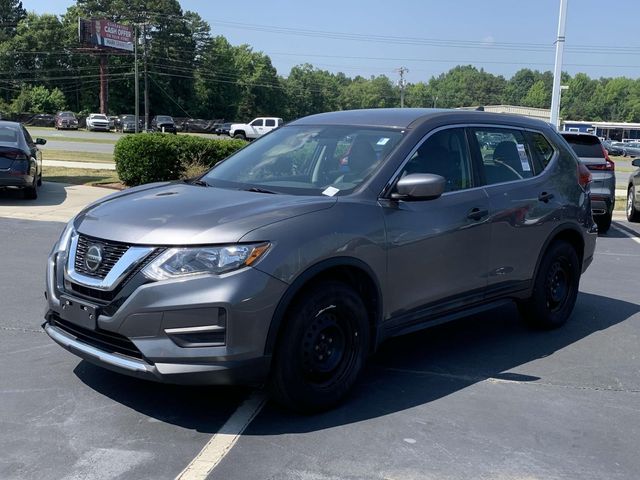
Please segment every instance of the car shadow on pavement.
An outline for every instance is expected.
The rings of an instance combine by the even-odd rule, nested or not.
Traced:
[[[550,331],[535,331],[524,326],[514,305],[503,307],[478,315],[387,341],[370,361],[353,392],[341,406],[322,414],[309,416],[295,414],[270,403],[245,431],[244,435],[273,435],[311,432],[388,415],[431,402],[488,379],[524,382],[534,382],[545,379],[510,371],[530,362],[553,354],[593,334],[625,321],[640,310],[640,305],[588,293],[580,293],[572,317],[564,327]],[[220,421],[220,412],[230,412],[247,394],[249,389],[224,387],[187,387],[163,385],[130,378],[81,362],[74,371],[84,383],[105,395],[138,411],[162,421],[203,432],[213,432]]]
[[[23,198],[23,194],[21,190],[15,189],[0,189],[0,206],[32,207],[36,206],[54,206],[63,204],[68,196],[65,188],[67,184],[52,182],[43,182],[42,186],[38,188],[38,198],[34,200],[30,200]]]

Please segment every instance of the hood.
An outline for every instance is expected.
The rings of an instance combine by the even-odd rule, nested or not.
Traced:
[[[91,205],[81,212],[74,223],[80,233],[98,238],[131,244],[152,245],[188,245],[234,243],[250,231],[285,219],[329,208],[334,205],[337,199],[328,197],[313,197],[258,193],[198,186],[182,183],[144,185],[114,194]]]

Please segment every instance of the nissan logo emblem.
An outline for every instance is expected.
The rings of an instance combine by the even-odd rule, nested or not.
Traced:
[[[102,253],[103,255],[102,248],[98,245],[91,245],[88,249],[86,253],[84,262],[87,269],[91,272],[96,272],[100,266],[103,260]]]

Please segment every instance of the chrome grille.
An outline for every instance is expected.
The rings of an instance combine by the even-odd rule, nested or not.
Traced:
[[[104,279],[108,273],[129,248],[128,245],[100,240],[80,235],[78,241],[74,266],[76,271],[81,274],[95,278]],[[85,264],[85,256],[90,245],[98,245],[102,248],[103,258],[99,268],[94,272],[90,271]]]

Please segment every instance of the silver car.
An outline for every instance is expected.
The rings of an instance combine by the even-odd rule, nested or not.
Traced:
[[[616,184],[615,171],[615,164],[610,158],[600,139],[596,135],[585,133],[561,132],[562,136],[567,141],[581,161],[590,171],[592,175],[591,191],[592,211],[595,220],[601,233],[606,233],[611,225],[613,212],[615,205],[615,188]]]
[[[156,381],[190,384],[267,383],[276,401],[300,411],[317,411],[336,405],[352,387],[367,358],[386,339],[515,301],[528,324],[541,328],[557,328],[570,317],[577,295],[580,277],[593,259],[597,230],[591,215],[590,174],[550,125],[527,118],[481,112],[416,109],[378,109],[327,113],[296,120],[248,145],[195,181],[144,185],[117,193],[83,209],[66,227],[48,260],[46,331],[53,340],[80,357],[111,370]]]

